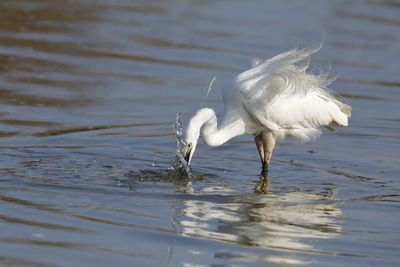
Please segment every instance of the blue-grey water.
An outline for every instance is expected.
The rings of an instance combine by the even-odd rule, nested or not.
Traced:
[[[337,0],[208,1],[204,0],[84,0],[3,0],[0,4],[0,266],[265,266],[273,265],[296,266],[398,266],[400,260],[400,2],[388,0],[343,1]],[[266,58],[296,47],[314,46],[322,41],[325,46],[313,56],[312,67],[315,71],[325,70],[338,77],[331,87],[354,107],[350,126],[335,133],[327,132],[315,142],[302,145],[290,139],[279,144],[273,155],[268,181],[259,181],[260,164],[252,136],[237,137],[221,147],[211,148],[200,142],[192,163],[194,176],[190,178],[179,178],[167,172],[175,156],[174,120],[176,112],[182,112],[185,123],[202,103],[212,76],[218,76],[207,103],[221,115],[223,106],[220,90],[226,80],[249,67],[252,57]]]

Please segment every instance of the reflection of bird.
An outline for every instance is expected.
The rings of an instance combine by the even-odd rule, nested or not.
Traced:
[[[261,176],[259,181],[256,184],[255,189],[254,187],[254,192],[260,194],[268,194],[269,192],[269,180],[267,176]]]
[[[298,253],[291,253],[295,251],[302,252],[321,251],[316,244],[323,239],[333,239],[341,237],[342,227],[340,219],[343,215],[338,202],[334,195],[335,188],[330,188],[326,191],[315,193],[296,191],[276,194],[272,192],[268,195],[246,194],[224,187],[209,186],[200,189],[206,198],[199,198],[194,196],[183,199],[178,202],[180,208],[175,210],[177,214],[175,223],[180,225],[179,229],[183,235],[196,238],[200,237],[270,250],[288,251],[289,253],[273,253],[266,257],[257,255],[257,261],[265,261],[269,263],[277,263],[281,265],[292,265],[297,266],[306,264],[308,261]],[[255,256],[256,254],[243,252],[232,252],[236,255],[242,255],[243,258]],[[217,200],[211,196],[218,196]]]
[[[186,161],[190,164],[200,134],[209,146],[219,146],[234,137],[245,134],[253,134],[257,148],[261,158],[263,174],[267,171],[276,140],[288,136],[294,136],[304,142],[315,138],[321,133],[318,127],[323,126],[334,132],[336,126],[348,126],[348,118],[351,114],[351,107],[338,101],[336,97],[327,88],[331,81],[325,74],[316,75],[307,72],[309,56],[320,48],[311,50],[292,50],[276,56],[263,62],[257,60],[252,64],[252,68],[238,75],[223,91],[223,96],[225,107],[224,115],[219,127],[217,127],[217,120],[214,110],[207,108],[200,109],[190,120],[185,136],[186,146],[183,151]]]

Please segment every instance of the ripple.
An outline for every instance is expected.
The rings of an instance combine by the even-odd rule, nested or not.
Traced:
[[[389,46],[385,44],[361,43],[357,43],[342,41],[331,41],[330,44],[331,46],[336,47],[350,49],[360,49],[373,50],[377,50],[381,51],[387,48]]]
[[[358,83],[369,85],[376,86],[376,85],[380,86],[389,87],[393,87],[400,88],[400,82],[390,81],[368,81],[362,80]]]
[[[33,106],[38,107],[36,106],[56,107],[60,108],[73,107],[85,106],[89,104],[94,102],[90,99],[75,98],[67,99],[61,98],[57,98],[32,94],[27,94],[19,93],[14,90],[10,89],[0,89],[0,103],[15,106]]]
[[[51,130],[37,133],[32,136],[41,137],[56,136],[61,135],[73,133],[74,133],[103,130],[110,129],[126,128],[137,127],[155,126],[159,126],[168,125],[168,123],[133,123],[129,124],[109,125],[88,126],[78,127],[65,129]]]
[[[399,100],[395,93],[400,86],[396,70],[395,54],[398,49],[398,4],[390,0],[347,3],[340,1],[317,1],[311,10],[306,3],[291,5],[282,0],[265,3],[261,1],[155,1],[59,0],[9,1],[0,5],[0,128],[0,198],[1,248],[0,265],[31,266],[83,265],[95,257],[97,265],[140,266],[180,265],[184,266],[277,265],[393,265],[397,264],[396,213],[400,197],[397,173],[398,117],[394,111]],[[187,179],[167,174],[174,156],[173,117],[177,110],[190,115],[201,103],[210,75],[218,74],[218,83],[244,68],[251,58],[317,42],[325,33],[330,37],[321,53],[320,61],[326,62],[328,53],[339,79],[336,85],[354,104],[354,114],[349,128],[303,147],[285,142],[276,153],[270,179],[258,179],[255,149],[248,138],[234,140],[224,147],[211,149],[199,144],[194,177]],[[207,103],[221,114],[223,101],[216,89]]]
[[[15,120],[7,119],[0,119],[0,122],[6,124],[11,125],[30,126],[35,126],[50,127],[59,126],[63,124],[57,122],[43,121],[37,121],[19,120],[13,119]]]
[[[392,102],[396,100],[393,100],[393,99],[380,96],[370,96],[354,94],[342,93],[340,95],[346,98],[351,98],[355,99],[368,100],[383,101],[387,101]]]
[[[99,57],[108,58],[112,58],[119,59],[137,61],[147,63],[151,63],[167,65],[172,66],[186,67],[219,71],[223,71],[230,72],[234,71],[236,72],[240,70],[229,66],[215,65],[209,64],[190,61],[186,61],[170,59],[160,58],[149,56],[143,55],[139,55],[116,53],[92,49],[85,49],[81,48],[74,51],[74,55],[81,56],[99,58]]]
[[[370,201],[387,202],[391,202],[396,203],[400,202],[400,195],[398,194],[381,194],[377,195],[371,195],[358,198],[352,200],[365,201]]]
[[[256,56],[259,54],[254,52],[250,51],[231,49],[223,47],[211,46],[197,44],[180,42],[163,39],[159,38],[142,36],[138,36],[133,39],[138,42],[146,45],[150,45],[156,47],[168,48],[189,49],[204,51],[209,51],[226,53],[235,54],[235,55],[240,54],[252,56]]]
[[[342,10],[336,10],[335,13],[338,17],[343,18],[357,20],[382,24],[397,25],[395,26],[400,25],[400,20],[390,18],[382,17],[384,16],[371,15],[363,14],[355,12]]]
[[[25,219],[13,217],[8,216],[0,214],[0,220],[6,223],[17,224],[21,224],[23,225],[36,227],[45,229],[54,230],[58,230],[70,232],[79,232],[83,233],[94,232],[91,230],[89,230],[77,227],[61,225],[59,224],[53,224],[45,222],[36,221]]]
[[[17,257],[0,256],[0,263],[3,264],[5,265],[3,266],[23,266],[42,267],[56,267],[63,266],[65,265],[53,264],[55,263],[50,264],[42,263],[44,262],[35,261],[31,259],[27,259],[27,258],[21,256]]]
[[[8,137],[17,136],[19,135],[19,132],[17,131],[0,131],[0,138],[4,138]]]

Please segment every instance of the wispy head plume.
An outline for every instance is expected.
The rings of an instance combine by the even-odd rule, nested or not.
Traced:
[[[213,77],[213,78],[210,83],[208,90],[204,99],[200,107],[201,108],[203,107],[206,101],[208,96],[213,88],[213,85],[216,79],[216,77]]]

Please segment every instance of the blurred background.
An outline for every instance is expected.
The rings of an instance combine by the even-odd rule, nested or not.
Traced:
[[[9,266],[181,266],[263,266],[267,264],[290,265],[395,265],[399,263],[400,233],[399,224],[400,78],[400,2],[395,0],[300,0],[241,1],[213,0],[142,0],[4,0],[0,4],[0,265]],[[259,159],[251,136],[237,137],[222,147],[210,148],[200,141],[193,163],[194,179],[172,177],[167,171],[175,156],[175,140],[173,128],[176,112],[182,112],[185,123],[200,106],[212,77],[218,77],[206,105],[222,113],[223,105],[220,89],[226,81],[249,67],[252,58],[267,58],[294,48],[314,47],[322,42],[323,47],[312,59],[311,69],[316,72],[327,71],[338,79],[330,86],[354,108],[350,126],[335,133],[326,132],[317,142],[302,145],[290,139],[278,145],[272,160],[269,181],[259,181]]]

